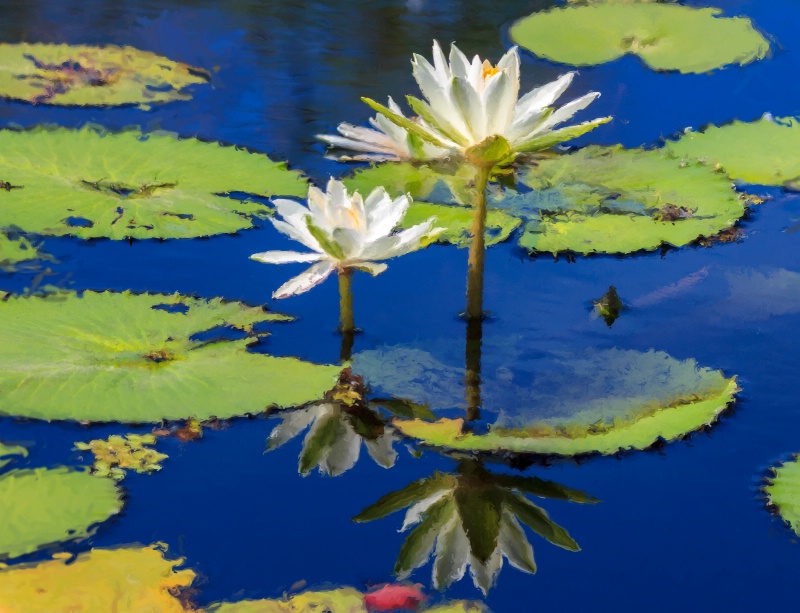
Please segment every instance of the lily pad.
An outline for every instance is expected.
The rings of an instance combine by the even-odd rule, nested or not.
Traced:
[[[682,73],[703,73],[732,64],[742,65],[764,58],[769,50],[769,42],[753,26],[749,19],[741,17],[724,18],[718,8],[695,8],[676,4],[608,2],[581,6],[563,7],[533,14],[516,22],[510,29],[510,39],[539,56],[560,63],[578,66],[603,64],[629,53],[639,56],[650,68],[663,71],[678,71]]]
[[[80,46],[61,44],[27,43],[1,43],[0,48],[0,96],[37,104],[93,106],[108,106],[130,104],[146,104],[190,99],[191,95],[184,90],[187,86],[207,83],[211,77],[207,71],[152,53],[125,46]]]
[[[567,456],[590,453],[613,454],[620,450],[645,449],[660,440],[672,441],[714,422],[733,400],[738,388],[735,378],[727,378],[719,371],[699,367],[694,360],[679,361],[662,352],[613,349],[602,350],[591,349],[581,352],[542,352],[527,360],[496,369],[485,364],[482,373],[482,413],[485,421],[495,420],[486,434],[477,435],[465,431],[463,419],[441,419],[437,422],[394,419],[393,424],[401,433],[429,444],[453,449],[526,452]],[[362,374],[375,393],[406,398],[432,407],[434,411],[466,409],[463,369],[447,365],[424,351],[401,347],[361,352],[354,357],[353,369]]]
[[[7,272],[13,272],[19,263],[37,259],[40,255],[37,249],[30,241],[23,237],[11,238],[4,233],[0,231],[0,270]]]
[[[112,480],[94,478],[86,471],[63,467],[51,469],[13,470],[0,476],[0,518],[3,528],[0,538],[0,558],[15,557],[33,552],[51,544],[87,538],[94,532],[97,523],[104,521],[118,513],[122,509],[121,493]],[[7,593],[0,586],[0,593],[6,597]]]
[[[79,555],[73,560],[71,554],[59,554],[52,560],[40,563],[0,567],[0,592],[3,596],[3,613],[62,612],[109,612],[114,611],[174,613],[183,613],[187,611],[178,597],[178,593],[192,584],[196,574],[188,569],[174,570],[183,560],[165,560],[161,549],[156,546],[112,549],[96,549]],[[91,481],[100,482],[104,480],[90,478]]]
[[[157,438],[151,434],[140,435],[130,434],[125,436],[113,435],[106,439],[93,440],[88,443],[75,443],[75,449],[82,451],[90,451],[95,457],[95,461],[92,467],[92,473],[100,477],[110,477],[116,480],[121,480],[125,475],[127,470],[132,470],[138,473],[151,473],[161,469],[160,462],[169,456],[156,451],[148,446],[155,444]]]
[[[714,235],[732,226],[745,212],[745,199],[735,192],[726,176],[699,162],[682,163],[659,150],[624,149],[620,146],[608,147],[590,146],[567,155],[550,157],[521,172],[521,183],[531,189],[526,194],[506,190],[489,205],[529,220],[519,241],[520,245],[532,251],[591,253],[630,253],[642,250],[653,250],[664,244],[684,246],[702,237]]]
[[[211,605],[206,609],[207,613],[297,613],[301,612],[352,613],[367,613],[371,611],[379,611],[385,609],[368,608],[364,601],[370,597],[352,588],[340,588],[326,591],[307,591],[287,598],[277,599],[245,600],[246,601],[217,603]],[[422,613],[489,613],[481,603],[465,601],[451,601],[446,603],[430,607],[423,606],[405,607],[392,607],[391,610],[413,610]]]
[[[774,469],[774,476],[770,479],[770,483],[764,488],[769,504],[774,506],[782,518],[796,534],[800,536],[800,465],[796,456],[792,461],[787,462]]]
[[[800,125],[795,118],[776,119],[766,117],[753,122],[736,121],[720,127],[710,126],[700,132],[688,130],[675,142],[669,141],[664,147],[672,154],[687,161],[702,159],[708,163],[721,165],[731,178],[747,183],[763,185],[782,185],[795,189],[800,178],[800,156],[796,155],[800,147]]]
[[[28,453],[26,448],[19,446],[11,445],[0,443],[0,468],[17,459],[26,457]]]
[[[223,331],[213,332],[223,326],[247,331],[261,321],[285,321],[287,317],[270,313],[262,309],[220,299],[204,300],[180,295],[86,292],[81,296],[73,292],[38,296],[11,296],[0,303],[0,361],[5,365],[0,376],[0,394],[3,398],[0,413],[39,419],[142,423],[191,418],[201,419],[224,418],[261,412],[268,408],[296,406],[321,398],[335,383],[340,367],[315,365],[293,358],[279,358],[247,351],[253,338],[225,339]]]
[[[400,225],[405,228],[421,223],[432,217],[437,218],[434,227],[441,227],[446,228],[443,232],[434,237],[433,242],[442,242],[464,247],[469,245],[471,237],[471,227],[475,213],[471,208],[416,202],[410,206]],[[506,241],[516,228],[522,224],[522,220],[514,217],[502,211],[494,210],[487,212],[486,227],[486,247]]]
[[[224,195],[235,192],[269,196],[275,195],[304,196],[308,185],[299,174],[264,156],[233,147],[191,138],[181,139],[166,133],[144,134],[134,129],[112,134],[95,127],[87,126],[78,130],[62,128],[38,127],[27,130],[0,129],[0,180],[15,189],[0,190],[0,228],[17,227],[26,232],[55,235],[71,235],[83,238],[107,237],[112,239],[187,238],[234,232],[252,227],[254,218],[269,215],[270,209],[266,205],[249,200],[238,200]]]

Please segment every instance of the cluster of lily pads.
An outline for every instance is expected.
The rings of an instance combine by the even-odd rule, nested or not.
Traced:
[[[566,127],[561,125],[598,96],[593,92],[555,109],[574,72],[520,96],[519,53],[513,47],[495,65],[451,47],[449,59],[435,42],[432,63],[417,55],[411,62],[424,99],[409,96],[410,117],[390,98],[386,106],[364,99],[377,113],[369,128],[342,123],[336,135],[322,136],[344,159],[372,162],[322,190],[263,154],[167,133],[109,132],[96,125],[74,130],[51,126],[0,130],[0,268],[13,271],[42,259],[40,241],[50,235],[119,240],[195,238],[246,230],[267,217],[277,230],[302,243],[309,252],[264,251],[252,257],[267,263],[307,262],[313,266],[274,291],[278,299],[308,290],[336,272],[340,286],[342,364],[321,365],[251,350],[268,324],[292,318],[238,302],[152,293],[74,291],[0,295],[0,414],[34,419],[149,424],[194,420],[182,434],[197,437],[203,421],[285,410],[267,445],[276,448],[307,429],[298,469],[338,475],[355,465],[363,441],[371,457],[387,468],[395,463],[394,442],[404,436],[452,454],[459,465],[386,495],[354,518],[366,522],[408,507],[402,529],[411,529],[394,569],[402,580],[433,557],[433,586],[443,589],[469,572],[484,594],[491,588],[504,561],[526,572],[536,572],[534,556],[522,524],[557,546],[577,551],[577,542],[527,496],[595,503],[596,498],[551,482],[491,472],[478,452],[568,456],[617,453],[676,439],[715,422],[739,391],[735,378],[659,352],[612,350],[530,357],[520,354],[521,368],[550,372],[535,384],[512,386],[481,375],[484,249],[512,238],[530,254],[622,254],[694,243],[734,227],[750,201],[734,184],[800,186],[800,131],[795,120],[772,117],[691,131],[654,149],[590,146],[571,151],[554,147],[608,122],[606,117]],[[574,66],[601,63],[631,52],[655,69],[698,73],[766,58],[770,44],[747,19],[722,17],[719,11],[637,0],[582,1],[526,17],[510,28],[513,41],[543,58]],[[167,457],[153,449],[158,437],[131,435],[75,444],[96,457],[91,471],[64,467],[9,470],[0,477],[1,559],[12,559],[85,539],[123,507],[119,481],[130,471],[153,473]],[[457,366],[420,347],[385,348],[353,353],[352,271],[384,272],[388,260],[436,242],[468,247],[466,364]],[[0,96],[36,104],[90,105],[151,104],[188,98],[186,87],[208,82],[208,72],[130,48],[0,43]],[[0,591],[22,611],[81,607],[99,610],[119,597],[162,611],[192,610],[174,594],[192,585],[194,573],[163,557],[163,547],[93,549],[66,566],[62,552],[51,561],[0,566]],[[208,611],[296,610],[313,602],[332,611],[369,610],[367,595],[346,589],[282,599],[213,604]],[[769,487],[770,500],[797,529],[797,471],[787,462]],[[25,448],[0,443],[0,466],[26,456]],[[724,41],[703,52],[679,53],[684,41]],[[499,416],[487,433],[470,429],[480,412]],[[476,603],[448,603],[428,611],[479,611]],[[94,585],[80,594],[59,595],[52,585]]]

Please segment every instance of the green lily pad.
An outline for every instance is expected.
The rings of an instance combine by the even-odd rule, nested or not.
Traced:
[[[168,560],[163,557],[164,545],[153,545],[148,547],[129,547],[114,549],[97,549],[79,554],[73,559],[72,554],[58,554],[51,560],[39,563],[16,565],[8,567],[0,566],[0,592],[3,596],[3,613],[62,612],[135,612],[185,613],[186,609],[179,598],[180,591],[189,587],[195,579],[195,573],[189,569],[174,570],[183,560]],[[93,479],[89,481],[114,483],[109,480]]]
[[[783,185],[795,190],[800,179],[800,157],[796,154],[800,148],[800,125],[795,118],[775,119],[766,117],[753,122],[736,121],[720,127],[711,126],[700,132],[688,130],[675,142],[669,141],[664,148],[672,154],[686,161],[700,159],[710,164],[719,164],[731,178],[747,183],[763,185]]]
[[[483,419],[496,418],[488,434],[476,435],[463,431],[463,419],[442,419],[437,422],[395,419],[392,424],[402,433],[432,445],[463,450],[526,452],[567,456],[590,453],[613,454],[620,450],[645,449],[660,440],[672,441],[714,422],[733,400],[738,388],[735,378],[726,378],[721,372],[698,367],[694,360],[679,361],[662,352],[642,352],[618,349],[600,350],[590,349],[580,353],[550,352],[500,368],[485,364],[481,389]],[[400,347],[366,351],[354,356],[353,369],[363,376],[375,393],[404,397],[439,410],[465,409],[464,370],[443,363],[424,351]],[[496,378],[487,374],[494,371],[499,373]]]
[[[267,216],[271,210],[265,205],[249,200],[237,200],[224,195],[233,192],[270,196],[274,195],[305,196],[308,184],[299,174],[264,156],[233,147],[191,138],[181,139],[166,133],[144,134],[134,129],[111,134],[95,127],[87,126],[79,130],[39,127],[28,130],[0,129],[0,180],[14,189],[0,190],[0,228],[15,227],[31,233],[57,235],[72,235],[82,238],[108,237],[112,239],[187,238],[234,232],[253,226],[253,218]]]
[[[787,462],[774,469],[774,476],[770,479],[770,483],[764,488],[769,504],[775,507],[783,520],[788,524],[794,532],[800,536],[800,465],[796,456],[792,461]]]
[[[533,14],[516,22],[509,31],[513,41],[541,57],[557,62],[576,66],[600,64],[614,60],[628,53],[639,56],[648,66],[656,70],[690,73],[703,73],[732,64],[742,65],[764,58],[769,50],[769,42],[753,26],[749,19],[741,17],[728,18],[720,17],[721,10],[716,8],[697,8],[673,4],[605,2],[583,6],[563,7]]]
[[[11,238],[4,233],[0,231],[0,270],[7,272],[13,272],[20,263],[34,260],[41,257],[36,247],[30,241],[23,237]]]
[[[96,479],[86,471],[61,467],[52,469],[14,470],[0,476],[0,518],[3,528],[0,538],[0,558],[15,557],[33,552],[51,544],[88,538],[95,530],[95,525],[120,512],[122,506],[121,493],[112,479]]]
[[[471,228],[474,216],[472,208],[417,202],[410,206],[401,224],[406,229],[433,217],[437,218],[434,227],[444,227],[444,231],[433,238],[431,242],[442,242],[464,247],[469,245],[471,238]],[[486,228],[486,247],[506,241],[516,228],[522,224],[522,220],[511,216],[501,210],[487,211]]]
[[[293,358],[279,358],[247,351],[252,339],[226,340],[219,334],[205,339],[194,336],[224,326],[246,330],[263,321],[284,321],[288,318],[239,303],[219,299],[203,300],[180,295],[86,292],[81,297],[72,292],[43,296],[11,296],[0,303],[0,361],[5,365],[0,374],[1,414],[41,419],[104,422],[152,423],[164,420],[225,418],[262,412],[267,408],[297,406],[321,398],[336,381],[340,367],[315,365]]]
[[[17,459],[26,457],[28,454],[27,449],[23,447],[14,445],[8,445],[0,442],[0,468]]]
[[[630,253],[642,250],[653,250],[664,244],[684,246],[700,238],[714,235],[732,226],[745,213],[745,199],[735,192],[726,176],[699,162],[684,164],[661,151],[590,146],[570,154],[546,158],[521,173],[521,183],[532,190],[526,193],[505,191],[489,205],[529,220],[519,241],[520,245],[532,251],[591,253]]]
[[[170,60],[162,56],[130,47],[106,46],[101,47],[35,43],[1,43],[0,48],[0,96],[37,104],[93,106],[108,106],[130,104],[146,104],[190,99],[191,95],[184,90],[187,86],[206,83],[210,80],[210,74],[205,70]]]

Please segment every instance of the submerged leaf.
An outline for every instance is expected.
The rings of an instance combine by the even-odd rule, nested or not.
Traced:
[[[653,250],[664,244],[684,246],[704,236],[711,236],[733,225],[745,212],[745,201],[735,192],[727,178],[702,163],[683,164],[661,151],[590,146],[570,154],[541,160],[522,173],[521,182],[533,190],[526,193],[506,193],[495,199],[493,206],[529,220],[518,243],[532,251],[592,253],[629,253],[641,250]]]
[[[203,420],[259,413],[272,406],[282,408],[300,405],[321,398],[334,383],[341,368],[312,364],[293,358],[279,358],[248,351],[249,339],[224,340],[222,327],[246,330],[258,322],[286,320],[281,316],[236,302],[199,299],[180,295],[86,292],[81,296],[72,292],[43,296],[12,296],[0,303],[0,361],[5,365],[0,375],[0,394],[3,398],[0,413],[40,419],[141,423],[192,418]],[[205,332],[204,341],[196,336]]]
[[[51,561],[0,568],[0,590],[3,613],[64,612],[137,612],[180,613],[187,611],[177,596],[180,590],[190,587],[196,575],[192,570],[174,570],[183,560],[165,560],[160,548],[154,545],[147,547],[131,547],[115,549],[96,549],[79,555],[72,561],[68,555],[60,555]],[[98,483],[106,481],[89,477],[90,481]]]
[[[306,194],[307,184],[299,174],[264,156],[233,147],[191,138],[181,139],[166,133],[144,134],[134,129],[113,133],[88,126],[78,130],[38,127],[27,130],[0,129],[0,180],[19,188],[0,191],[0,228],[17,227],[26,232],[56,235],[73,235],[82,238],[107,237],[112,239],[187,238],[234,232],[253,226],[253,218],[270,214],[268,206],[249,200],[237,200],[225,195],[234,192],[264,196],[281,195],[300,196]]]
[[[791,461],[787,462],[774,469],[774,475],[764,490],[768,498],[768,503],[774,506],[781,517],[792,529],[796,534],[800,535],[800,463],[796,457]]]
[[[765,117],[753,122],[735,121],[722,127],[710,126],[699,133],[688,130],[676,141],[668,141],[664,148],[673,155],[690,162],[699,159],[707,163],[720,165],[732,179],[752,184],[785,186],[791,189],[800,177],[800,157],[796,154],[800,148],[800,123],[794,118],[776,119]]]
[[[188,86],[207,83],[211,76],[205,71],[150,52],[143,51],[127,46],[121,47],[110,45],[100,47],[62,44],[27,43],[1,43],[0,48],[0,96],[40,104],[92,106],[108,106],[128,104],[147,104],[190,99],[191,95],[183,90]]]
[[[684,73],[704,73],[731,64],[743,65],[765,57],[769,49],[769,42],[753,26],[749,19],[740,17],[728,18],[720,17],[721,10],[716,8],[697,8],[672,4],[620,2],[603,2],[585,6],[561,7],[533,14],[518,21],[511,27],[510,36],[513,41],[539,56],[556,62],[578,66],[600,64],[614,60],[628,53],[637,55],[652,69],[665,71],[674,70]]]
[[[112,479],[96,479],[85,471],[63,467],[50,469],[13,470],[0,476],[0,525],[4,526],[0,534],[0,558],[14,557],[33,552],[51,544],[87,538],[94,532],[97,523],[104,521],[118,513],[122,509],[121,493]],[[0,572],[0,592],[3,596],[3,606],[8,604],[5,598],[7,594],[2,585],[4,576]]]
[[[622,449],[644,449],[661,439],[672,441],[713,422],[732,400],[738,389],[735,378],[726,378],[721,372],[699,367],[694,360],[677,361],[661,351],[642,352],[618,349],[600,350],[590,349],[579,353],[561,352],[539,353],[530,358],[523,356],[499,369],[484,368],[482,375],[482,412],[485,419],[496,414],[496,421],[487,434],[464,433],[462,420],[442,419],[434,423],[418,420],[395,419],[393,424],[400,432],[429,444],[464,450],[509,451],[564,455],[591,453],[613,454]],[[466,409],[462,368],[447,365],[425,351],[399,347],[362,352],[354,357],[353,366],[378,393],[389,395],[397,393],[439,409]]]
[[[5,444],[0,441],[0,468],[13,461],[16,459],[26,457],[28,454],[26,447]]]
[[[12,238],[0,231],[0,270],[7,272],[13,272],[19,263],[37,259],[41,256],[36,247],[30,241],[23,237]]]

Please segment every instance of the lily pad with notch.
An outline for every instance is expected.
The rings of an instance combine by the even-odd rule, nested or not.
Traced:
[[[750,20],[743,17],[722,17],[720,8],[698,8],[676,4],[644,3],[609,1],[580,6],[558,7],[547,11],[535,13],[516,22],[510,29],[510,36],[513,41],[540,57],[556,62],[576,66],[597,65],[615,60],[627,54],[636,55],[652,69],[685,73],[705,73],[731,64],[742,65],[765,58],[769,50],[769,41],[754,28]]]
[[[673,441],[713,423],[733,401],[738,388],[735,377],[726,377],[719,371],[699,367],[694,360],[676,360],[664,352],[615,349],[589,349],[573,352],[544,351],[528,356],[515,356],[513,363],[499,367],[485,363],[482,372],[482,421],[488,424],[484,434],[471,432],[462,419],[454,416],[456,410],[463,415],[467,408],[463,367],[455,367],[423,350],[403,346],[362,352],[353,357],[353,369],[362,375],[376,394],[406,398],[432,408],[440,420],[396,419],[391,422],[401,433],[431,445],[466,451],[513,452],[568,456],[593,453],[614,454],[621,450],[645,449],[660,441]]]
[[[147,134],[134,129],[113,133],[89,125],[78,130],[39,126],[26,130],[0,129],[0,180],[15,187],[11,190],[0,190],[0,228],[16,227],[26,232],[48,235],[70,235],[82,238],[141,239],[189,238],[236,232],[254,226],[254,219],[270,215],[270,207],[254,198],[237,199],[228,196],[241,193],[262,197],[277,195],[304,196],[307,190],[307,181],[297,172],[288,170],[285,163],[274,162],[266,156],[238,148],[160,132]]]
[[[800,123],[793,117],[778,119],[766,116],[754,122],[735,121],[721,126],[710,126],[699,132],[688,130],[677,140],[667,142],[664,147],[669,153],[687,162],[699,159],[711,165],[720,165],[731,178],[749,184],[783,186],[792,191],[796,191],[800,177],[800,157],[796,154],[800,147]]]
[[[0,303],[0,360],[5,366],[0,376],[0,393],[3,397],[2,414],[49,420],[75,420],[86,422],[154,423],[164,420],[226,418],[262,412],[268,408],[298,406],[321,398],[336,382],[340,367],[318,365],[290,357],[280,358],[247,350],[253,339],[253,326],[262,322],[284,321],[289,318],[237,302],[227,302],[218,298],[206,300],[181,295],[140,294],[87,291],[80,295],[70,291],[46,295],[10,296]],[[234,339],[226,330],[239,331]]]
[[[13,470],[0,476],[0,519],[4,528],[0,537],[0,558],[13,558],[39,550],[53,544],[84,539],[93,534],[98,524],[119,513],[122,507],[121,493],[112,479],[97,479],[84,470],[61,467],[49,469],[44,468]],[[0,588],[0,592],[7,598],[8,594]]]
[[[0,43],[0,97],[25,101],[34,104],[77,106],[110,106],[132,104],[144,105],[191,99],[187,87],[206,83],[211,79],[208,71],[168,59],[164,56],[127,46],[93,46],[35,43]]]

